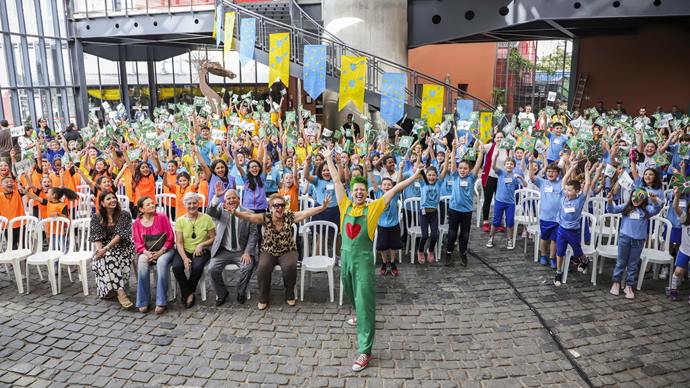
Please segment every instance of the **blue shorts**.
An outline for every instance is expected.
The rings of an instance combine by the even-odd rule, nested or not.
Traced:
[[[583,252],[581,248],[581,232],[580,228],[576,229],[565,229],[559,225],[557,235],[557,257],[564,257],[566,253],[567,247],[569,245],[571,246],[573,253],[573,257],[579,257],[583,255]]]
[[[679,251],[676,258],[675,267],[677,268],[681,268],[685,270],[688,268],[688,264],[690,261],[690,256],[687,255],[682,252]]]
[[[557,241],[557,233],[559,226],[558,222],[552,221],[546,221],[540,220],[540,239],[544,241]]]
[[[503,213],[505,213],[505,219],[506,227],[511,228],[514,226],[515,204],[511,204],[502,202],[495,200],[494,203],[493,226],[498,228],[501,224]]]
[[[672,227],[670,235],[670,242],[674,244],[680,244],[681,242],[682,232],[682,228],[680,228]]]

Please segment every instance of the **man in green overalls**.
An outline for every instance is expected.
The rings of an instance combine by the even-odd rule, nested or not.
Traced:
[[[323,156],[327,163],[335,184],[335,191],[340,212],[341,249],[341,279],[344,292],[352,304],[357,318],[347,322],[357,326],[358,348],[359,354],[351,369],[356,372],[363,370],[372,358],[371,351],[374,342],[375,326],[375,268],[373,252],[373,242],[378,221],[382,213],[394,196],[421,176],[421,170],[404,181],[399,183],[381,197],[367,205],[368,185],[365,177],[353,177],[350,183],[352,201],[347,197],[347,193],[333,162],[332,149],[322,151]]]

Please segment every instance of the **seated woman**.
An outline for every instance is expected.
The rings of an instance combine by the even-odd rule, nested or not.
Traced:
[[[93,263],[93,267],[96,277],[97,295],[105,299],[117,296],[118,301],[123,308],[128,309],[133,305],[125,292],[124,287],[129,278],[130,263],[133,252],[132,233],[132,219],[130,213],[122,210],[115,194],[111,192],[104,192],[100,195],[98,212],[92,217],[90,226],[91,230],[90,240],[94,245],[95,251]]]
[[[176,241],[176,253],[173,260],[172,269],[180,287],[183,302],[186,308],[192,307],[196,303],[194,294],[205,267],[210,258],[210,248],[215,238],[215,226],[210,216],[199,212],[200,201],[198,193],[188,192],[183,196],[183,205],[188,212],[176,221],[175,227]],[[189,278],[185,273],[185,269],[190,271]]]
[[[327,209],[331,200],[330,196],[325,197],[320,207],[310,208],[296,213],[286,209],[286,200],[278,194],[273,194],[269,199],[269,213],[259,214],[241,211],[236,207],[229,210],[235,216],[253,223],[263,225],[263,236],[257,272],[257,279],[260,292],[258,309],[263,310],[267,308],[270,297],[270,289],[272,272],[275,265],[280,265],[283,275],[283,280],[286,291],[287,304],[293,307],[296,303],[294,292],[297,274],[297,263],[298,257],[296,244],[293,233],[293,225],[297,224],[303,220],[316,215]]]
[[[133,236],[136,252],[138,256],[137,275],[137,294],[136,305],[141,313],[145,313],[149,310],[150,294],[150,267],[155,264],[157,271],[156,304],[155,313],[160,314],[166,311],[169,271],[174,253],[174,235],[171,223],[165,214],[157,213],[155,201],[150,197],[141,197],[137,203],[138,217],[133,224]]]

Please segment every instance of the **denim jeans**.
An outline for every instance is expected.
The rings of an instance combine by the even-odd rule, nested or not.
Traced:
[[[137,294],[136,301],[136,307],[145,307],[149,306],[150,298],[150,266],[156,265],[157,278],[156,287],[156,306],[167,306],[167,293],[170,276],[170,267],[175,251],[174,249],[170,249],[158,258],[155,264],[149,262],[143,254],[138,256]]]
[[[636,282],[636,278],[641,259],[640,257],[645,243],[645,239],[633,239],[625,235],[620,235],[618,245],[618,255],[615,268],[613,274],[613,282],[621,282],[623,272],[627,269],[626,280],[626,285],[634,286]]]

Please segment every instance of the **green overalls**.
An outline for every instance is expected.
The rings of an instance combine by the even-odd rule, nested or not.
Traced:
[[[358,348],[360,353],[371,354],[375,332],[375,311],[376,307],[375,292],[375,277],[373,251],[373,242],[368,235],[367,222],[368,208],[364,208],[362,216],[354,217],[349,214],[353,206],[349,205],[342,226],[341,267],[341,278],[343,290],[352,304],[356,315],[357,325]]]

